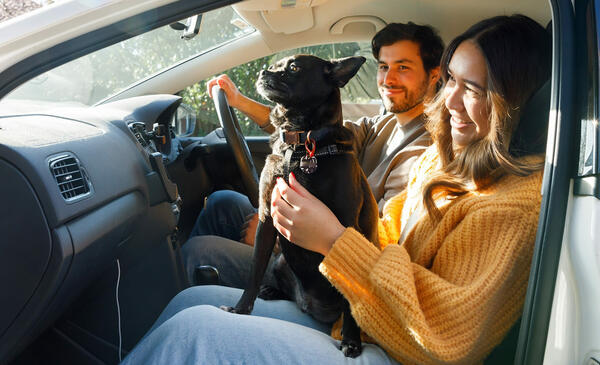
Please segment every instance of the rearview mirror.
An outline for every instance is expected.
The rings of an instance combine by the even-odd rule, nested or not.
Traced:
[[[171,28],[179,31],[183,31],[181,38],[185,40],[189,40],[196,36],[199,32],[201,24],[202,14],[198,14],[191,17],[187,18],[185,23],[181,22],[175,22],[170,24]]]

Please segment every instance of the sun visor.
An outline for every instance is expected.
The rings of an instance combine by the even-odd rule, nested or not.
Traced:
[[[313,7],[321,5],[329,0],[250,0],[234,4],[233,7],[239,14],[250,12],[259,12],[262,19],[271,30],[276,33],[292,34],[312,28],[314,25]]]
[[[306,9],[320,5],[327,2],[329,0],[247,0],[232,5],[236,10],[249,11],[260,11],[290,9]]]

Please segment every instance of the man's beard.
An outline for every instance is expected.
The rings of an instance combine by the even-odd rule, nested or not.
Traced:
[[[428,83],[426,78],[417,90],[409,91],[405,87],[401,87],[398,89],[404,89],[407,96],[398,102],[395,102],[391,99],[386,97],[382,97],[383,102],[385,107],[388,112],[395,113],[397,114],[406,112],[423,103],[427,93],[428,89]]]

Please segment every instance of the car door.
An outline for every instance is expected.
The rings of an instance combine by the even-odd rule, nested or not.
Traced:
[[[552,309],[544,359],[544,364],[600,364],[600,313],[597,306],[600,301],[600,218],[599,160],[600,134],[598,126],[600,105],[598,45],[599,38],[600,2],[596,0],[576,1],[576,38],[577,101],[575,105],[577,114],[573,125],[574,154],[571,172],[573,176],[565,221],[565,227],[552,304]]]
[[[600,364],[600,314],[597,309],[600,296],[600,247],[598,238],[600,206],[598,184],[598,143],[600,139],[598,128],[599,93],[598,84],[598,18],[600,9],[598,0],[577,1],[552,1],[553,15],[554,63],[550,123],[545,172],[542,193],[544,196],[528,290],[515,364]]]

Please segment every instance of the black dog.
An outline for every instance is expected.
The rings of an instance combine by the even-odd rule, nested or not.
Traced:
[[[362,57],[353,57],[330,61],[307,55],[298,55],[281,60],[267,70],[261,72],[257,84],[259,93],[276,104],[270,115],[271,122],[277,129],[270,140],[274,153],[268,156],[260,180],[259,221],[256,236],[251,276],[242,296],[235,308],[223,307],[228,311],[247,314],[251,312],[265,271],[278,234],[274,228],[270,212],[270,198],[277,176],[286,179],[292,171],[300,183],[330,208],[344,226],[352,226],[359,230],[372,242],[377,242],[377,228],[378,208],[365,177],[353,152],[353,133],[343,126],[339,88],[344,86],[356,73],[366,59]],[[298,247],[279,235],[282,254],[278,257],[274,269],[280,292],[271,288],[261,288],[261,297],[271,299],[286,297],[295,300],[301,309],[321,321],[333,322],[344,312],[341,349],[347,357],[357,357],[361,352],[360,330],[350,313],[348,302],[343,297],[319,272],[318,267],[324,256]]]

